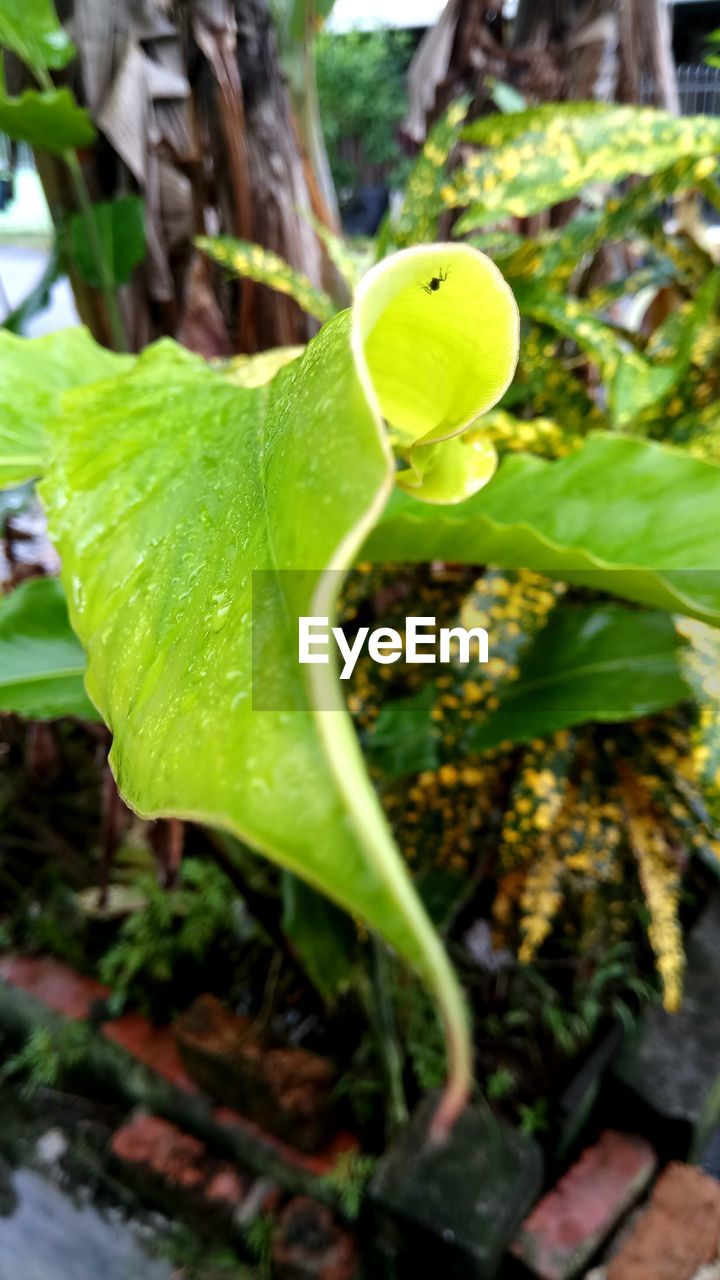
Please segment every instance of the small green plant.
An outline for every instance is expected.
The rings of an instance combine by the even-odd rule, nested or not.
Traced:
[[[516,1091],[518,1082],[516,1074],[509,1067],[499,1067],[489,1075],[485,1084],[485,1091],[489,1100],[500,1102],[511,1098]]]
[[[243,1235],[244,1242],[249,1252],[257,1263],[263,1280],[269,1280],[272,1275],[272,1247],[276,1226],[275,1214],[269,1213],[258,1215],[244,1230]]]
[[[342,1212],[348,1220],[353,1221],[359,1216],[367,1185],[376,1167],[376,1157],[351,1150],[340,1154],[331,1172],[323,1177],[322,1181],[326,1187],[337,1195]]]
[[[0,1082],[19,1078],[23,1080],[23,1092],[30,1097],[38,1088],[54,1088],[61,1084],[66,1074],[79,1065],[86,1058],[90,1042],[91,1032],[87,1025],[81,1022],[71,1022],[55,1028],[38,1027],[33,1030],[19,1051],[7,1059],[0,1070]]]
[[[251,1268],[241,1262],[232,1248],[213,1248],[206,1238],[201,1238],[183,1225],[173,1223],[168,1234],[150,1246],[152,1255],[168,1260],[176,1267],[172,1274],[180,1280],[232,1280],[261,1280],[260,1273],[255,1267]]]
[[[433,990],[444,1016],[452,1083],[443,1119],[458,1111],[469,1088],[472,1056],[463,1000],[423,898],[422,867],[413,885],[383,813],[331,667],[297,678],[286,624],[296,613],[334,615],[340,579],[358,562],[530,566],[592,593],[557,604],[553,586],[533,584],[536,605],[550,597],[546,629],[510,616],[499,670],[444,690],[428,712],[426,748],[436,756],[408,785],[443,851],[457,838],[456,881],[465,889],[497,810],[491,785],[523,782],[505,807],[501,900],[519,917],[523,963],[550,943],[550,924],[575,889],[591,888],[594,871],[571,831],[569,858],[549,837],[558,818],[614,819],[582,791],[599,755],[623,795],[623,857],[631,854],[652,916],[649,931],[672,1008],[679,998],[678,866],[673,839],[686,814],[663,814],[663,848],[651,832],[663,770],[622,772],[613,725],[636,721],[637,765],[643,765],[641,719],[691,702],[672,616],[720,625],[718,583],[682,570],[714,567],[719,536],[716,391],[719,275],[692,234],[669,230],[656,214],[666,197],[697,192],[715,200],[720,124],[596,104],[552,106],[464,124],[465,105],[455,103],[422,150],[401,213],[386,223],[377,254],[408,244],[361,279],[351,311],[328,318],[306,352],[263,355],[235,367],[211,366],[167,342],[109,368],[91,343],[61,339],[0,345],[9,428],[2,442],[10,484],[32,478],[51,461],[41,489],[61,557],[73,625],[89,656],[86,689],[113,731],[112,763],[124,796],[141,813],[179,816],[224,827],[321,890],[389,942]],[[630,289],[671,285],[678,306],[666,322],[625,329],[613,311],[628,282],[603,277],[601,249],[618,241],[639,256]],[[169,973],[177,924],[155,903],[144,920],[129,927],[112,975],[120,990],[147,965]],[[520,222],[575,196],[580,204],[570,221],[525,240]],[[266,618],[258,618],[252,580],[279,569]],[[256,660],[268,662],[273,706],[256,716]],[[304,282],[255,259],[253,269],[309,301]],[[510,386],[517,351],[518,313],[497,267],[513,281],[524,323],[520,375]],[[619,183],[638,172],[643,180],[598,207],[596,183]],[[453,142],[475,147],[468,164],[451,169]],[[469,243],[426,244],[454,218],[453,233]],[[552,1014],[550,1034],[569,1045],[578,1037]],[[387,804],[390,787],[375,777],[397,834],[403,821]],[[251,654],[250,617],[265,641]],[[422,861],[408,837],[407,865]],[[545,742],[558,769],[542,766]],[[16,678],[28,705],[27,672]],[[238,271],[255,257],[244,245]],[[597,1020],[590,1002],[583,1024]]]
[[[549,1104],[547,1098],[543,1097],[530,1104],[519,1104],[518,1109],[519,1124],[522,1131],[529,1136],[546,1132],[549,1126]]]
[[[120,1011],[131,996],[142,1004],[148,989],[170,985],[176,963],[184,957],[199,959],[213,942],[232,935],[234,927],[233,902],[236,895],[226,876],[211,863],[189,858],[181,866],[179,887],[169,891],[162,887],[154,875],[144,874],[133,883],[145,899],[144,906],[132,913],[122,924],[117,939],[100,961],[100,977],[112,987],[110,1004],[114,1012]]]

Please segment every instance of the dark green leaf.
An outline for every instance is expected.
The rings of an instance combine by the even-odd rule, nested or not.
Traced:
[[[370,761],[387,777],[398,777],[411,773],[438,768],[439,760],[437,746],[437,736],[432,727],[431,714],[436,695],[435,687],[429,684],[416,696],[389,702],[382,707],[372,733],[369,738],[368,749]]]
[[[357,934],[349,916],[289,871],[282,871],[283,928],[311,980],[323,998],[331,1000],[337,997],[349,980],[353,949],[357,939]]]
[[[75,47],[59,23],[52,0],[0,0],[0,44],[13,52],[33,70],[61,69],[75,56]]]
[[[81,646],[70,626],[64,593],[58,579],[40,578],[28,581],[0,600],[0,709],[35,718],[71,716],[95,720],[99,718],[84,690],[85,657]]]
[[[65,87],[41,92],[29,89],[17,97],[10,97],[0,90],[0,130],[14,140],[27,142],[30,146],[58,153],[74,148],[90,146],[95,138],[95,130],[89,114],[79,106],[70,90]]]
[[[552,611],[548,623],[522,660],[518,678],[498,689],[500,707],[465,736],[469,750],[487,750],[504,741],[526,742],[587,721],[613,722],[632,719],[670,707],[690,696],[679,669],[677,636],[670,617],[666,613],[633,611],[611,603],[579,609],[563,608]]]
[[[144,215],[144,201],[136,196],[126,196],[113,201],[93,204],[93,213],[104,257],[109,267],[111,284],[116,288],[128,282],[135,267],[144,259],[146,250]],[[69,220],[65,245],[66,250],[86,282],[96,288],[101,284],[97,269],[97,265],[85,218],[82,214],[76,214]]]
[[[581,583],[640,602],[694,616],[720,626],[720,467],[657,444],[603,432],[593,432],[580,450],[554,463],[523,455],[505,456],[495,479],[475,497],[453,507],[432,509],[406,495],[396,493],[361,554],[366,560],[409,562],[440,560],[536,569],[573,583]]]

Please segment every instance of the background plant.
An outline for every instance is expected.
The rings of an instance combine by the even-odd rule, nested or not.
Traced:
[[[332,173],[338,191],[347,196],[363,186],[376,185],[396,186],[401,182],[407,167],[399,150],[397,132],[408,103],[404,84],[412,48],[410,36],[404,32],[381,30],[367,33],[355,31],[340,35],[320,34],[316,49],[319,102]]]

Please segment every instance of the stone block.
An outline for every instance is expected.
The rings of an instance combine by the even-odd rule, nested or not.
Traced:
[[[420,1104],[408,1124],[381,1159],[368,1191],[376,1215],[378,1260],[370,1274],[382,1275],[380,1258],[387,1260],[387,1274],[408,1277],[422,1274],[476,1280],[490,1280],[497,1275],[507,1244],[541,1190],[543,1165],[542,1154],[534,1141],[496,1118],[485,1105],[467,1107],[444,1142],[436,1143],[429,1137],[429,1127],[439,1099],[431,1094]]]
[[[110,993],[109,988],[92,979],[77,973],[51,956],[21,956],[11,954],[0,957],[0,978],[11,986],[32,996],[47,1008],[75,1021],[88,1018],[97,1002],[105,1000]]]
[[[196,1221],[202,1223],[204,1218],[230,1228],[252,1186],[249,1176],[232,1163],[215,1157],[201,1140],[158,1116],[140,1112],[114,1133],[110,1144],[112,1156],[130,1173],[144,1192],[163,1206],[174,1210],[179,1206]]]
[[[687,965],[682,1005],[678,1013],[669,1014],[657,1007],[648,1008],[642,1016],[638,1030],[624,1047],[615,1069],[617,1078],[636,1100],[649,1113],[648,1122],[660,1143],[667,1134],[666,1148],[669,1154],[686,1156],[720,1119],[720,952],[720,895],[715,895],[690,933],[687,942]]]

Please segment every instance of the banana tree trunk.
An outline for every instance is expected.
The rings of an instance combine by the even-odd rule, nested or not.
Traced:
[[[136,349],[167,333],[209,357],[307,341],[317,327],[290,298],[248,281],[230,281],[193,248],[194,236],[222,234],[255,241],[283,256],[318,286],[328,285],[327,260],[307,215],[315,213],[308,167],[279,63],[275,28],[264,0],[115,0],[112,5],[91,0],[65,0],[59,11],[79,50],[72,68],[72,88],[91,111],[98,130],[98,144],[80,157],[85,179],[95,202],[136,191],[144,197],[148,256],[119,297],[129,347]],[[74,195],[56,162],[39,156],[39,170],[57,223],[75,209]],[[101,341],[109,341],[101,299],[74,277],[81,315]]]
[[[514,24],[503,22],[500,0],[449,0],[436,26],[427,33],[417,50],[409,73],[409,109],[402,131],[416,146],[423,142],[428,128],[454,97],[469,92],[474,98],[471,114],[482,115],[488,108],[493,79],[507,81],[531,103],[569,99],[651,103],[677,113],[678,93],[672,54],[671,24],[666,0],[521,0]]]
[[[603,101],[646,102],[677,113],[679,109],[676,75],[673,61],[671,20],[667,0],[520,0],[513,38],[514,48],[550,47],[555,49],[557,65],[565,68],[564,97],[571,99],[585,98]]]

